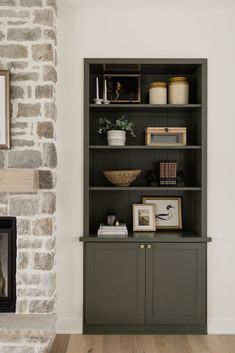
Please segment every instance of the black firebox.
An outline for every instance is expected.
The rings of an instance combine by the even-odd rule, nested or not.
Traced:
[[[16,300],[16,237],[17,233],[16,218],[14,217],[0,217],[0,312],[15,312]]]

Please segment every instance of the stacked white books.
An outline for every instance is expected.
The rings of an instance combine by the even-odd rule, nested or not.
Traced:
[[[126,237],[128,234],[128,230],[125,223],[117,226],[110,226],[102,224],[100,224],[99,228],[97,233],[98,237],[113,237],[117,236]]]

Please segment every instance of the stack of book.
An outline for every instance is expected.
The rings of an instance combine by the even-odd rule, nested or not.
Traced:
[[[177,181],[177,162],[175,161],[171,161],[167,160],[169,161],[161,161],[160,164],[160,175],[159,179],[160,181],[160,185],[176,185]]]
[[[99,228],[97,233],[98,237],[113,237],[117,236],[126,237],[128,234],[128,230],[125,223],[117,226],[110,226],[102,224],[100,224]]]

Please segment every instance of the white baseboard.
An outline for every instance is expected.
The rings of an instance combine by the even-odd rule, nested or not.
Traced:
[[[221,318],[211,317],[213,318],[208,318],[208,334],[235,334],[235,318]]]
[[[219,318],[213,317],[215,318],[208,318],[208,334],[235,334],[235,318]],[[82,318],[70,317],[60,317],[62,318],[58,318],[56,325],[56,333],[59,334],[82,334]]]
[[[72,317],[58,317],[58,319],[56,325],[56,333],[59,334],[82,334],[82,322],[83,322],[82,318]]]

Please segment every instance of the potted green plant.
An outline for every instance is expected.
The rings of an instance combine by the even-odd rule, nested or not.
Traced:
[[[134,132],[134,123],[129,121],[124,114],[121,117],[117,119],[114,123],[105,117],[100,118],[99,125],[98,133],[100,134],[107,133],[107,137],[108,145],[115,146],[121,146],[125,145],[126,137],[126,133],[128,133],[132,136],[134,137],[136,136]]]

